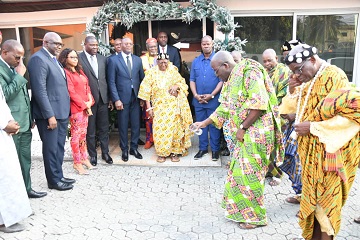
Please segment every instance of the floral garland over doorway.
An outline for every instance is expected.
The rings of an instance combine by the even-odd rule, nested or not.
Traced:
[[[95,36],[99,41],[99,49],[102,54],[107,55],[109,52],[109,47],[101,42],[101,35],[109,23],[115,20],[129,29],[136,23],[141,21],[152,20],[181,19],[183,22],[190,23],[195,20],[201,20],[206,17],[210,19],[217,24],[217,30],[221,32],[225,35],[225,41],[215,40],[215,51],[224,50],[232,51],[237,50],[242,51],[242,45],[245,45],[246,40],[241,41],[241,39],[237,37],[229,41],[228,37],[230,33],[238,27],[237,23],[234,22],[228,9],[216,5],[215,0],[190,0],[190,6],[186,7],[182,7],[179,3],[172,2],[148,1],[145,3],[138,2],[133,0],[121,0],[108,2],[101,6],[93,17],[90,23],[88,23],[86,31],[95,35]]]

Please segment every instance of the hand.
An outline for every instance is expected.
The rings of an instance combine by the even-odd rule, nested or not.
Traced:
[[[208,102],[206,100],[206,96],[204,95],[198,95],[198,100],[200,104],[207,104]]]
[[[23,62],[23,56],[22,58],[21,56],[20,61],[18,66],[14,68],[17,73],[22,76],[24,76],[25,73],[27,69],[26,68]]]
[[[154,113],[153,109],[152,109],[148,111],[149,117],[150,118],[154,118]]]
[[[110,102],[109,100],[108,107],[110,110],[111,112],[114,108],[114,106],[111,100]]]
[[[206,121],[201,121],[203,122],[196,122],[192,124],[197,128],[194,130],[197,130],[201,128],[204,128],[208,125],[204,122]]]
[[[33,121],[31,123],[31,129],[34,129],[36,125],[36,123],[37,122]]]
[[[170,95],[177,97],[178,96],[178,92],[179,88],[177,85],[173,85],[173,87],[172,85],[168,91]]]
[[[237,140],[241,142],[245,141],[244,140],[244,135],[246,130],[242,129],[238,129],[236,135]]]
[[[5,133],[6,132],[10,135],[17,134],[19,132],[20,128],[19,124],[15,121],[14,120],[10,120],[7,125],[4,129]]]
[[[140,100],[140,107],[143,108],[145,104],[145,101],[141,99]]]
[[[47,129],[53,130],[54,129],[57,127],[57,121],[55,117],[53,116],[54,117],[50,117],[48,120],[49,125],[48,125]]]
[[[302,83],[301,81],[297,79],[297,75],[296,74],[292,74],[291,76],[290,74],[289,81],[289,91],[292,95],[293,93],[294,92],[296,87],[301,85]]]
[[[120,100],[118,100],[115,102],[115,106],[116,110],[123,110],[124,109],[123,104]]]
[[[86,106],[87,109],[91,108],[92,102],[91,100],[87,102],[84,102]]]
[[[305,136],[309,134],[310,132],[310,122],[308,121],[300,123],[294,125],[294,129],[296,133],[300,136]]]

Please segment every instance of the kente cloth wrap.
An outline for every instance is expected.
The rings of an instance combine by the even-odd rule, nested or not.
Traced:
[[[291,70],[286,65],[282,63],[278,63],[272,70],[268,72],[270,78],[274,87],[279,106],[280,105],[282,101],[282,99],[287,93],[288,81]]]
[[[325,149],[325,145],[320,141],[319,137],[312,134],[304,136],[298,136],[298,152],[300,157],[302,169],[302,196],[300,206],[300,219],[299,224],[303,231],[302,236],[306,239],[312,239],[314,224],[314,212],[317,204],[323,208],[326,215],[329,219],[336,235],[340,231],[341,215],[341,210],[347,198],[354,179],[360,157],[359,134],[358,134],[342,147],[340,151],[343,167],[343,171],[346,181],[343,180],[336,171],[325,171],[324,168],[327,164],[328,157]],[[336,66],[331,65],[325,68],[315,83],[309,97],[307,105],[303,116],[300,122],[310,121],[311,122],[323,121],[324,125],[329,117],[340,114],[339,110],[342,100],[337,101],[338,106],[330,107],[328,95],[334,99],[338,98],[336,90],[343,88],[349,87],[349,83],[345,73]],[[296,104],[297,98],[288,98],[282,102],[290,109]],[[301,97],[301,106],[303,106],[308,89],[306,85]],[[342,111],[346,112],[350,111],[346,105],[341,105],[344,107]],[[297,88],[295,93],[299,93],[299,88]],[[346,114],[346,117],[351,117],[351,114]],[[329,95],[330,92],[335,95]],[[310,84],[309,80],[306,84]]]
[[[297,145],[297,140],[291,137],[291,135],[294,130],[294,125],[293,127],[294,122],[293,122],[286,124],[286,128],[284,132],[283,142],[285,149],[284,161],[283,161],[282,165],[279,166],[280,169],[288,175],[290,180],[292,183],[292,187],[296,194],[301,194],[302,190],[301,175],[301,165],[299,157],[297,150],[298,146]]]
[[[145,77],[140,86],[138,97],[141,99],[151,102],[154,108],[153,129],[153,136],[155,149],[158,156],[166,157],[173,153],[182,155],[187,154],[187,149],[191,146],[191,142],[190,138],[193,133],[188,129],[193,120],[187,98],[188,92],[188,87],[185,81],[178,72],[176,68],[170,62],[166,71],[160,71],[159,67],[156,66],[147,71]],[[180,88],[177,97],[173,96],[169,93],[169,88],[174,85],[176,85]]]
[[[264,203],[264,195],[265,175],[267,171],[270,160],[270,155],[275,152],[281,157],[280,148],[281,144],[280,121],[277,109],[277,101],[274,89],[266,71],[258,62],[250,59],[243,59],[240,63],[235,66],[230,75],[229,78],[221,92],[220,105],[210,117],[216,127],[221,128],[225,122],[228,126],[226,134],[231,137],[234,147],[231,151],[231,161],[225,186],[222,204],[227,218],[237,222],[244,222],[259,225],[267,225],[266,211]],[[250,109],[255,110],[262,110],[262,114],[246,131],[244,135],[244,141],[241,142],[236,139],[236,133],[239,128],[241,123],[247,118]]]

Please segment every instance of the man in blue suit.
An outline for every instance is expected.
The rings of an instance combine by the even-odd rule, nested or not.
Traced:
[[[168,40],[168,35],[164,32],[159,32],[157,38],[157,40],[159,44],[158,49],[158,53],[165,53],[169,55],[169,59],[173,64],[173,65],[177,67],[179,72],[181,71],[181,57],[178,49],[177,48],[167,44]]]
[[[122,38],[122,50],[120,54],[111,56],[108,60],[108,66],[107,77],[111,97],[117,111],[119,127],[120,147],[122,150],[122,160],[126,162],[128,159],[128,124],[130,119],[131,125],[131,132],[130,155],[134,155],[137,159],[142,159],[142,155],[137,151],[140,132],[140,102],[137,96],[138,96],[139,87],[141,82],[144,77],[144,73],[141,58],[131,54],[133,46],[133,41],[129,38]]]
[[[60,36],[54,32],[47,32],[43,39],[43,47],[31,57],[28,64],[28,68],[32,93],[32,105],[33,117],[37,125],[38,131],[43,144],[42,149],[46,176],[49,188],[62,191],[72,189],[75,181],[74,179],[65,178],[63,175],[62,166],[64,154],[64,148],[68,125],[68,121],[70,113],[70,100],[67,85],[66,75],[63,68],[56,58],[64,45]]]

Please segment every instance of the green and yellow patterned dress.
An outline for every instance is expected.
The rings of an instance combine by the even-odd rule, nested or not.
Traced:
[[[210,117],[216,127],[221,128],[225,121],[229,119],[229,133],[234,143],[234,147],[231,157],[231,162],[226,181],[224,194],[222,203],[222,207],[226,209],[226,217],[231,220],[238,222],[248,223],[256,225],[267,225],[266,211],[264,203],[264,193],[265,177],[270,159],[270,155],[275,154],[281,156],[280,151],[281,142],[280,121],[277,110],[277,101],[272,84],[265,69],[257,62],[250,59],[243,59],[240,63],[235,66],[225,87],[222,91],[222,103]],[[236,138],[236,133],[242,123],[247,116],[250,109],[259,110],[263,111],[262,115],[246,130],[244,137],[244,142],[239,142]]]

